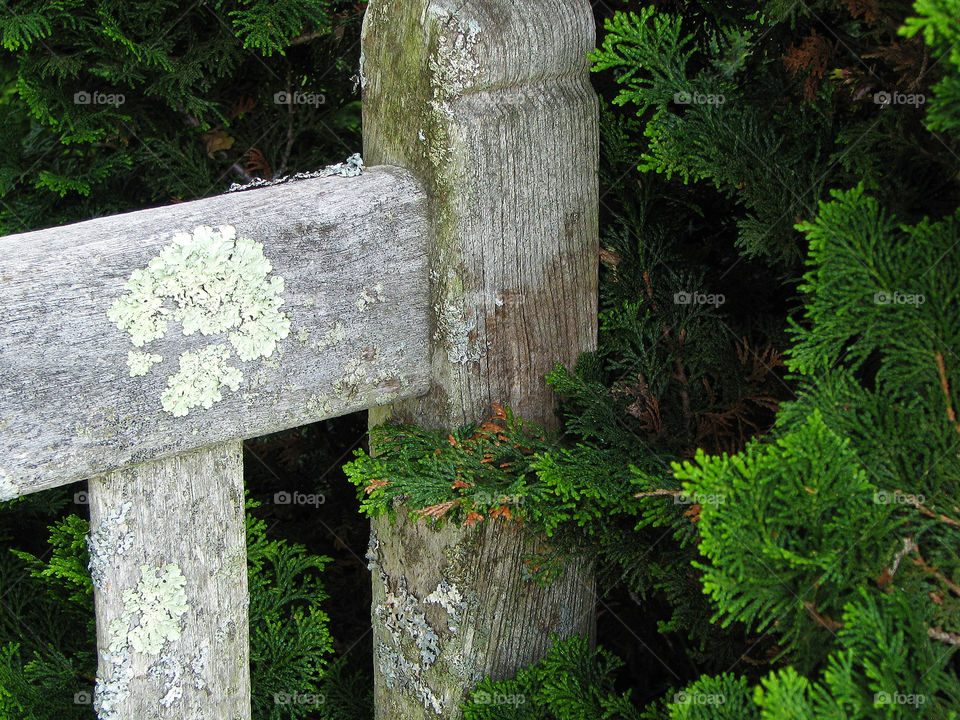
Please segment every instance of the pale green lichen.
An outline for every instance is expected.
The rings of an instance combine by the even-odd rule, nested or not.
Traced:
[[[476,320],[472,319],[468,320],[462,307],[451,304],[445,304],[439,310],[437,317],[437,327],[435,333],[435,338],[446,346],[447,357],[450,362],[464,365],[474,362],[479,362],[483,355],[483,351],[477,347],[471,337],[477,330]]]
[[[17,487],[14,483],[12,477],[4,468],[0,467],[0,501],[6,501],[11,500],[19,496],[19,491]]]
[[[371,288],[363,289],[356,300],[356,305],[361,314],[370,305],[379,303],[384,301],[382,283],[378,283]]]
[[[335,391],[342,397],[347,398],[351,398],[357,395],[360,391],[360,387],[367,375],[367,367],[365,367],[361,359],[349,359],[345,368],[345,374],[335,382],[334,387]]]
[[[346,327],[343,323],[339,321],[335,323],[334,327],[327,331],[317,345],[317,350],[323,350],[336,345],[343,341],[346,337]]]
[[[107,648],[100,652],[106,672],[97,678],[94,706],[101,720],[118,720],[122,716],[120,706],[129,694],[129,686],[134,676],[133,651],[155,655],[160,653],[165,643],[180,638],[180,620],[189,608],[184,588],[186,581],[177,565],[171,563],[164,566],[161,573],[147,565],[140,565],[141,578],[135,588],[127,588],[122,595],[124,606],[121,616],[113,620],[108,627],[109,642]],[[181,691],[178,683],[180,672],[176,667],[171,680],[164,689],[165,694],[161,700],[166,707],[180,697]],[[155,667],[150,671],[155,677],[159,674],[171,676],[171,667]],[[164,666],[164,658],[160,657],[160,664]]]
[[[162,407],[175,416],[185,416],[191,408],[198,406],[209,408],[216,402],[222,399],[221,388],[225,385],[236,391],[242,382],[242,375],[241,371],[226,364],[231,354],[226,345],[212,345],[195,352],[184,352],[180,358],[180,371],[168,379],[168,385],[161,396]]]
[[[111,630],[124,637],[134,651],[151,654],[159,653],[165,642],[175,640],[180,637],[180,618],[188,609],[185,589],[186,581],[177,564],[169,563],[159,572],[147,565],[140,565],[141,579],[135,588],[128,588],[123,593],[124,611],[120,618],[111,622]]]
[[[107,317],[122,330],[128,330],[134,346],[141,347],[148,342],[163,337],[167,329],[167,322],[164,317],[169,311],[163,307],[164,301],[158,290],[157,283],[151,274],[144,270],[138,269],[133,271],[125,286],[128,294],[116,300],[107,312]]]
[[[129,351],[127,362],[130,372],[131,377],[146,375],[153,365],[162,361],[162,355],[136,351]]]
[[[310,396],[305,404],[306,412],[312,417],[329,417],[332,411],[332,407],[329,398],[315,394]]]
[[[273,267],[264,254],[262,244],[237,236],[233,226],[199,226],[191,233],[176,233],[172,242],[147,264],[147,268],[134,270],[125,286],[128,293],[115,300],[106,315],[119,329],[127,331],[134,346],[141,347],[164,336],[170,320],[180,322],[184,336],[195,334],[214,335],[229,331],[229,342],[240,360],[245,362],[272,355],[279,341],[289,334],[291,319],[279,309],[283,302],[284,279],[276,276],[266,280]],[[212,356],[189,351],[180,356],[180,372],[169,378],[168,388],[162,397],[163,408],[179,416],[198,406],[208,408],[222,397],[219,390],[225,384],[236,390],[243,375],[240,370],[226,366],[225,345],[216,345]],[[163,360],[159,355],[130,352],[127,357],[132,377],[146,374],[152,365]],[[215,360],[209,367],[197,363],[197,357]]]

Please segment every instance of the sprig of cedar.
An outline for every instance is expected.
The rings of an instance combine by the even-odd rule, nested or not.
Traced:
[[[534,499],[536,474],[532,466],[538,455],[554,446],[543,429],[532,423],[516,418],[511,410],[492,402],[493,414],[482,423],[468,425],[451,433],[421,428],[414,425],[389,423],[370,429],[372,455],[356,449],[355,459],[344,466],[345,475],[358,487],[362,511],[369,516],[387,513],[393,516],[398,505],[406,505],[412,518],[425,518],[436,523],[452,521],[471,527],[487,519],[523,524],[523,503]]]

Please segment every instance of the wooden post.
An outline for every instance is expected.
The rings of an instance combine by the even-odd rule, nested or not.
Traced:
[[[427,396],[370,411],[371,426],[390,418],[446,429],[488,416],[491,401],[508,403],[521,417],[555,427],[554,396],[542,377],[559,361],[570,365],[596,342],[598,229],[598,101],[589,83],[587,53],[594,45],[594,18],[587,0],[370,0],[363,22],[361,67],[365,156],[369,162],[399,165],[413,172],[426,188],[433,226],[430,272],[432,382]],[[448,528],[438,533],[403,518],[394,526],[383,520],[373,521],[370,554],[373,583],[376,719],[459,718],[459,704],[484,673],[503,678],[545,655],[550,635],[593,634],[593,581],[589,568],[575,562],[561,581],[544,590],[522,579],[520,556],[534,547],[520,536],[487,522],[472,531]]]
[[[113,472],[89,482],[91,523],[90,564],[93,579],[99,656],[95,704],[100,720],[178,720],[215,717],[225,720],[250,720],[247,575],[242,452],[240,443],[227,443]]]

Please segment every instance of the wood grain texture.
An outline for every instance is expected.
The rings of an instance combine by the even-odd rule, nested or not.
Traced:
[[[352,178],[319,178],[98,219],[36,232],[0,237],[0,305],[5,313],[0,330],[0,500],[69,482],[154,458],[165,457],[220,442],[252,437],[424,393],[428,386],[427,205],[420,186],[407,171],[383,166]],[[106,310],[123,294],[126,280],[170,244],[174,231],[190,231],[200,225],[234,225],[239,236],[257,241],[274,269],[267,276],[285,279],[282,310],[290,319],[290,330],[269,357],[233,363],[244,375],[236,391],[224,386],[220,401],[177,418],[162,406],[161,397],[183,354],[225,340],[225,336],[186,335],[173,322],[165,336],[136,349],[128,334],[108,319]],[[127,363],[128,351],[148,351],[164,358],[145,375],[131,378]]]
[[[371,426],[389,418],[447,429],[487,417],[491,401],[509,404],[520,417],[554,427],[556,398],[543,379],[558,361],[573,367],[579,354],[595,348],[597,325],[598,208],[598,107],[590,82],[586,54],[595,44],[594,18],[587,0],[370,0],[362,32],[364,152],[369,161],[406,166],[422,181],[429,197],[434,236],[430,254],[432,384],[426,397],[370,410]],[[546,654],[552,633],[594,635],[594,580],[587,564],[573,560],[563,579],[544,591],[523,578],[521,555],[535,550],[540,543],[491,525],[435,533],[402,517],[395,525],[376,518],[371,535],[376,720],[460,718],[459,704],[481,676],[507,677]],[[451,613],[437,610],[437,593],[445,594],[448,604],[460,597],[458,629],[451,631]],[[406,607],[401,623],[394,609]]]
[[[250,720],[247,577],[242,454],[241,443],[229,443],[150,462],[93,479],[89,482],[91,567],[95,585],[94,596],[97,625],[98,681],[95,702],[101,720]],[[145,573],[162,580],[181,576],[186,608],[181,610],[160,592],[156,601],[142,582]],[[152,635],[152,642],[137,642],[136,627],[156,628],[158,620],[169,622],[165,635]],[[169,591],[177,583],[162,583],[159,589]]]
[[[556,398],[543,379],[558,361],[572,366],[581,352],[595,348],[597,327],[598,223],[598,103],[589,81],[587,53],[595,44],[594,20],[586,0],[469,0],[465,2],[373,0],[367,7],[362,35],[364,154],[368,161],[408,167],[424,184],[430,200],[435,236],[430,255],[433,385],[425,399],[393,406],[393,413],[426,426],[445,427],[472,422],[488,413],[490,402],[508,403],[524,418],[553,426]]]

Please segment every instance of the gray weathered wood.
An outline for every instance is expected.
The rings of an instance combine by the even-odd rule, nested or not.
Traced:
[[[432,321],[432,384],[426,397],[371,410],[371,426],[389,418],[447,429],[488,416],[490,401],[509,404],[521,417],[554,427],[555,397],[542,377],[559,361],[570,366],[596,343],[598,230],[598,103],[590,84],[586,54],[594,45],[594,18],[587,0],[370,0],[362,31],[364,155],[370,161],[408,167],[423,183],[429,196],[435,236],[430,255]],[[458,705],[484,673],[503,678],[545,655],[552,634],[593,633],[593,576],[584,562],[573,562],[562,579],[543,590],[523,579],[521,554],[535,550],[539,543],[487,522],[475,528],[434,533],[402,516],[395,525],[375,518],[371,535],[376,719],[408,720],[460,717]]]
[[[240,443],[227,443],[167,459],[153,461],[90,480],[89,486],[91,529],[89,540],[97,624],[98,678],[94,702],[101,720],[248,720],[250,716],[247,579],[242,452]]]
[[[260,435],[423,393],[428,387],[427,211],[423,191],[409,173],[396,167],[372,168],[359,177],[313,179],[87,221],[73,225],[0,238],[0,500],[77,480],[146,460],[169,456],[215,443]],[[224,334],[186,334],[170,314],[166,336],[135,348],[127,331],[108,319],[108,309],[124,295],[127,280],[170,245],[175,231],[191,232],[202,225],[236,227],[237,237],[259,242],[272,268],[258,288],[279,275],[285,282],[280,310],[290,319],[289,334],[267,355],[241,361]],[[239,387],[221,386],[221,400],[176,417],[160,403],[169,378],[178,375],[180,355],[207,347],[214,342],[232,350],[228,364],[243,372]],[[127,363],[128,351],[153,353],[163,358],[146,373],[132,378]],[[167,298],[164,307],[175,309],[174,299]]]

